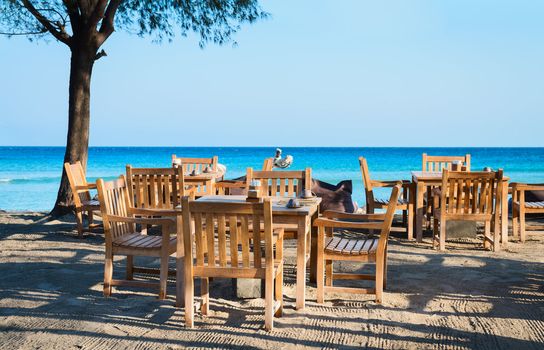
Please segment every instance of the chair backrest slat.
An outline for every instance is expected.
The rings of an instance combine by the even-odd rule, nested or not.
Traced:
[[[258,215],[257,214],[253,214],[252,219],[253,228],[252,226],[253,236],[253,241],[255,242],[259,242],[259,244],[255,244],[253,252],[254,252],[254,257],[255,267],[259,269],[262,265],[261,246],[260,244],[261,240],[261,236],[260,219]]]
[[[194,229],[189,225],[184,225],[184,241],[191,244],[185,247],[185,253],[195,266],[218,269],[225,268],[262,268],[273,262],[272,236],[272,206],[270,201],[266,200],[262,203],[235,203],[190,201],[185,196],[182,207],[184,220],[194,220]],[[272,252],[268,255],[263,255],[260,248],[264,242],[265,251]],[[196,257],[196,261],[192,260],[193,253]]]
[[[497,196],[500,196],[503,174],[502,170],[495,172],[455,172],[445,169],[443,173],[441,201],[441,209],[446,214],[453,214],[462,215],[475,214],[492,215],[495,209]]]
[[[196,254],[196,265],[204,265],[204,252],[205,250],[204,245],[203,234],[206,230],[203,230],[202,221],[202,213],[194,213],[193,215],[195,223],[195,231],[194,238],[195,236]]]
[[[180,200],[185,194],[185,184],[182,169],[178,168],[134,168],[130,165],[126,165],[126,170],[130,197],[135,208],[168,209],[172,209],[180,204]]]
[[[435,172],[440,172],[445,169],[452,170],[452,164],[456,161],[461,162],[461,166],[465,168],[462,170],[471,171],[471,157],[469,153],[464,156],[430,156],[423,152],[422,159],[422,171]]]
[[[230,262],[232,267],[238,267],[238,251],[239,243],[238,239],[239,235],[238,230],[238,221],[236,215],[229,215],[229,229],[230,247],[231,257]]]
[[[311,190],[311,168],[307,168],[303,171],[255,171],[251,168],[247,169],[246,179],[247,187],[251,184],[252,180],[258,180],[261,184],[261,195],[266,196],[295,197],[301,194],[304,189]]]
[[[246,268],[250,266],[250,247],[249,228],[248,215],[240,215],[241,227],[240,225],[241,230],[241,234],[242,256],[242,266]]]
[[[210,212],[205,215],[206,221],[206,240],[207,256],[208,266],[214,267],[216,264],[215,249],[214,218]]]
[[[219,262],[221,267],[226,267],[227,263],[227,248],[226,225],[226,219],[225,215],[219,214],[217,217],[218,242]]]
[[[108,215],[121,216],[125,217],[129,216],[128,208],[131,206],[128,189],[125,178],[122,174],[118,179],[111,181],[105,182],[101,179],[97,179],[97,188],[99,197],[104,229],[107,239],[114,239],[127,233],[135,232],[135,228],[134,224],[122,222],[109,221]]]

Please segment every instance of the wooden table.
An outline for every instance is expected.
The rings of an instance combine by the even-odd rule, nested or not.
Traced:
[[[184,180],[188,185],[199,186],[198,190],[196,194],[197,196],[206,195],[214,195],[215,188],[214,183],[223,179],[224,172],[216,171],[215,172],[203,173],[196,175],[184,174]],[[201,188],[205,186],[205,189]]]
[[[315,276],[316,262],[315,264],[316,252],[312,244],[312,230],[312,224],[314,219],[318,217],[319,213],[319,205],[322,199],[317,197],[310,200],[301,200],[302,207],[294,209],[287,208],[286,204],[289,198],[281,197],[271,197],[272,201],[273,219],[273,224],[297,224],[298,229],[297,236],[297,262],[296,266],[297,270],[296,285],[296,309],[301,309],[305,307],[306,272],[307,262],[310,258],[311,275]],[[232,195],[220,195],[216,196],[202,196],[196,201],[203,201],[233,203],[246,202],[246,196]],[[178,240],[183,239],[178,236]]]
[[[424,205],[424,195],[428,186],[440,186],[442,183],[442,172],[434,172],[412,171],[412,181],[415,185],[415,194],[411,193],[411,199],[414,205],[415,217],[414,223],[415,227],[416,238],[418,242],[422,241],[423,227],[423,218],[426,209]],[[501,215],[501,241],[503,245],[508,241],[508,185],[509,177],[503,177],[503,183],[501,196],[498,198],[500,201]]]

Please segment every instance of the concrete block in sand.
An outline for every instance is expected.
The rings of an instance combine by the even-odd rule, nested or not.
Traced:
[[[477,234],[477,223],[472,221],[449,221],[448,219],[446,228],[447,232],[447,238],[475,238]]]
[[[240,278],[236,279],[233,279],[233,285],[236,290],[236,295],[238,298],[245,299],[259,298],[264,297],[264,280],[258,279],[251,279]]]

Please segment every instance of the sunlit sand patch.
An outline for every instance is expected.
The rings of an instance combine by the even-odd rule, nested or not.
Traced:
[[[443,261],[442,264],[444,266],[449,266],[472,267],[470,268],[478,267],[482,267],[486,265],[486,262],[481,259],[462,257],[452,257],[446,256]]]

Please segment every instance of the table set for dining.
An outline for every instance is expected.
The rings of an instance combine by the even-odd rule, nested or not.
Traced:
[[[248,167],[245,179],[224,181],[225,170],[218,165],[218,157],[204,158],[179,158],[172,155],[172,166],[168,168],[137,168],[127,165],[127,176],[121,175],[117,180],[105,182],[101,178],[96,183],[105,233],[106,251],[104,295],[110,295],[114,286],[123,285],[158,288],[161,300],[166,297],[168,275],[176,274],[176,305],[186,307],[186,326],[193,326],[194,279],[201,280],[202,315],[206,315],[209,308],[209,283],[212,278],[252,278],[265,280],[265,329],[273,329],[273,316],[280,317],[283,309],[283,240],[296,238],[296,283],[295,308],[299,310],[305,307],[306,278],[309,266],[309,280],[318,285],[318,302],[323,302],[325,292],[335,291],[376,295],[376,302],[381,302],[386,276],[388,238],[396,210],[403,210],[403,222],[408,238],[422,242],[425,217],[432,223],[433,245],[441,250],[445,249],[447,220],[484,221],[484,247],[497,251],[508,241],[508,179],[501,170],[470,171],[470,155],[458,157],[424,156],[422,170],[411,171],[411,180],[378,181],[371,178],[366,158],[359,158],[366,197],[366,213],[349,213],[334,211],[319,212],[322,199],[313,194],[311,169],[281,171],[273,170],[267,159],[260,172]],[[332,263],[337,260],[361,261],[376,264],[375,275],[361,275],[333,272]],[[333,287],[334,279],[373,280],[376,288]],[[127,255],[126,279],[113,279],[113,255]],[[160,261],[160,269],[134,266],[134,256],[156,256]],[[379,238],[337,237],[352,229],[379,233]],[[134,273],[159,273],[159,282],[134,281]],[[380,187],[391,188],[390,199],[377,198],[372,190]],[[162,236],[149,235],[146,228],[155,225],[161,226]],[[171,255],[176,257],[176,272],[168,271],[168,260]],[[86,190],[91,187],[74,184],[74,192]]]
[[[271,197],[273,220],[274,224],[282,225],[283,224],[291,224],[296,225],[297,235],[297,241],[296,264],[297,268],[296,283],[296,309],[301,309],[305,307],[306,273],[307,267],[307,263],[310,262],[311,276],[315,276],[315,248],[312,256],[311,252],[312,236],[312,223],[319,215],[319,205],[322,199],[317,197],[301,200],[301,206],[297,208],[288,208],[286,199],[282,197]],[[246,203],[246,196],[242,195],[238,195],[220,196],[204,196],[195,200],[199,202],[232,203]],[[182,239],[180,232],[178,230],[178,240]],[[314,231],[314,240],[315,238],[315,229]],[[314,263],[311,264],[313,258]]]
[[[427,208],[425,205],[425,195],[427,192],[428,188],[437,187],[442,184],[443,173],[436,171],[431,172],[427,171],[411,171],[413,188],[410,201],[411,200],[414,206],[414,212],[415,216],[414,225],[414,229],[416,236],[417,242],[422,242],[424,223],[424,218],[427,212]],[[508,185],[509,177],[503,177],[500,189],[500,194],[497,198],[501,209],[499,214],[501,225],[501,242],[505,244],[508,240]]]

